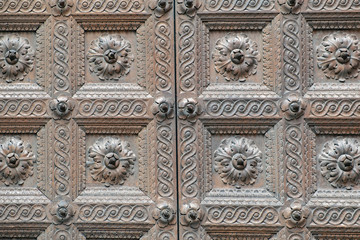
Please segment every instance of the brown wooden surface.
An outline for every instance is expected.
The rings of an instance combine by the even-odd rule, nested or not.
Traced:
[[[360,60],[359,39],[360,5],[357,0],[80,0],[6,0],[0,3],[0,239],[152,239],[223,239],[277,239],[281,240],[360,239],[359,213],[360,195],[360,107]]]

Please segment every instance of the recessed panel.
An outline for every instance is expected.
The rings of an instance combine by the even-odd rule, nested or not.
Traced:
[[[318,190],[359,190],[360,174],[359,175],[360,167],[360,150],[359,146],[360,140],[359,136],[349,135],[338,136],[330,135],[317,135],[316,142],[316,161],[317,165],[316,169],[317,173],[317,178]]]
[[[262,80],[262,47],[263,49],[262,40],[262,35],[261,30],[255,31],[210,31],[210,52],[211,58],[209,72],[210,70],[211,83],[236,83],[240,82],[255,83],[261,84]]]
[[[314,83],[339,84],[339,85],[355,83],[360,83],[359,71],[360,67],[360,51],[358,43],[360,35],[359,29],[320,29],[314,28],[312,37],[313,59],[313,68],[314,74],[313,79]]]
[[[22,134],[18,135],[8,134],[0,134],[0,186],[5,188],[8,187],[14,188],[23,187],[32,187],[36,188],[37,176],[38,175],[37,164],[38,159],[36,135],[32,134]]]
[[[104,83],[136,83],[136,75],[137,77],[136,66],[137,62],[136,60],[137,48],[136,31],[87,31],[85,34],[85,76],[86,82],[93,83],[101,82]]]
[[[38,47],[45,47],[43,46],[37,46],[38,44],[36,41],[36,32],[4,32],[4,31],[0,33],[0,84],[7,84],[11,83],[15,84],[34,82],[36,77],[35,71],[36,67],[36,55],[40,55],[40,52],[36,52]]]
[[[242,188],[259,188],[264,187],[265,173],[265,151],[264,136],[258,135],[212,135],[212,150],[213,154],[212,165],[212,174],[213,188],[239,189]]]
[[[86,136],[86,187],[102,186],[120,188],[123,186],[131,186],[135,187],[138,186],[138,178],[139,157],[137,136],[133,135],[94,135],[90,134]]]

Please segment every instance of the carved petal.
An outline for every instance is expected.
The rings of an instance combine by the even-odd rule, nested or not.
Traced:
[[[295,201],[290,204],[292,205],[290,205],[292,210],[301,210],[302,208],[302,206],[300,202],[296,201]]]
[[[286,208],[283,212],[284,213],[282,213],[284,218],[287,219],[291,218],[291,216],[292,210],[290,208]]]

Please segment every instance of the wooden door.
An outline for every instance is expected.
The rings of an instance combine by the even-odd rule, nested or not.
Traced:
[[[131,0],[114,1],[106,0],[11,0],[0,2],[0,55],[1,69],[0,100],[1,138],[0,149],[0,239],[137,239],[143,238],[154,239],[176,238],[176,208],[177,204],[175,150],[174,88],[173,13],[168,11],[172,8],[171,3],[159,4],[155,1]]]
[[[360,239],[359,216],[360,173],[359,96],[359,2],[354,0],[243,0],[5,0],[0,2],[0,239],[165,239]]]
[[[201,1],[177,0],[176,25],[178,120],[178,149],[179,239],[360,239],[359,228],[359,66],[359,1],[296,0],[256,1],[216,0]]]

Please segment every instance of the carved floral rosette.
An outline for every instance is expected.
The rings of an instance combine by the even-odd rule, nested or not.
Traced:
[[[179,0],[177,1],[178,5],[178,11],[176,11],[180,14],[184,14],[189,16],[190,17],[194,17],[196,13],[196,12],[202,5],[202,0]]]
[[[213,52],[212,57],[214,61],[216,71],[224,76],[227,81],[245,81],[248,76],[256,74],[257,70],[258,61],[261,61],[258,58],[257,44],[251,40],[244,34],[239,34],[237,35],[228,35],[224,37],[217,40],[215,48]]]
[[[67,96],[65,95],[59,95],[57,98],[50,101],[49,104],[50,109],[54,112],[56,116],[55,119],[68,116],[75,106],[75,101],[74,101]]]
[[[298,200],[294,200],[296,201],[291,202],[290,206],[286,208],[282,211],[282,216],[284,220],[286,225],[289,229],[298,228],[302,228],[306,225],[307,219],[309,219],[311,213],[309,208],[303,205],[305,205],[306,204]]]
[[[161,122],[165,120],[166,119],[172,119],[174,116],[174,105],[171,99],[172,98],[160,97],[156,99],[153,105],[151,106],[151,110],[154,116],[156,116],[159,122]]]
[[[62,224],[65,225],[70,225],[74,219],[73,219],[76,212],[75,206],[71,203],[71,199],[67,197],[63,196],[59,196],[55,198],[54,202],[50,207],[49,212],[52,217],[54,225],[58,225]]]
[[[15,137],[5,138],[5,137],[0,140],[0,181],[4,182],[6,186],[18,184],[21,186],[28,177],[33,175],[33,164],[35,160],[35,157],[31,149],[31,145],[24,146],[24,144],[20,137]]]
[[[180,224],[184,226],[189,226],[194,229],[199,228],[201,222],[204,216],[204,213],[199,203],[195,201],[194,202],[190,202],[186,203],[181,207],[180,212]]]
[[[298,118],[303,115],[307,105],[307,102],[302,97],[297,94],[292,93],[287,96],[286,97],[282,103],[281,101],[280,107],[284,114],[286,119],[289,120],[297,119]]]
[[[122,37],[118,35],[106,35],[98,38],[92,41],[90,47],[89,51],[87,55],[87,59],[90,67],[90,71],[98,76],[100,80],[119,80],[123,76],[127,75],[130,71],[131,64],[134,60],[134,57],[131,51],[131,46],[130,42],[126,40]]]
[[[302,0],[278,0],[278,3],[280,7],[281,12],[287,14],[291,13],[295,14],[299,13],[299,12],[304,1]]]
[[[22,37],[5,35],[5,36],[0,37],[0,77],[8,83],[19,80],[22,81],[27,74],[33,70],[34,53],[31,47],[28,39]]]
[[[239,187],[242,185],[250,185],[255,183],[258,173],[262,171],[261,168],[261,163],[262,153],[256,145],[254,141],[244,137],[232,137],[223,139],[218,149],[214,152],[215,162],[215,171],[218,172],[222,180],[226,184],[233,185]]]
[[[50,6],[53,10],[53,15],[56,16],[64,15],[65,16],[69,16],[71,12],[71,9],[73,6],[74,5],[73,0],[49,0],[49,4]]]
[[[179,119],[184,120],[186,120],[193,123],[196,122],[197,118],[197,116],[201,115],[203,111],[201,108],[201,106],[197,100],[192,98],[184,98],[180,100],[178,104],[178,115]]]
[[[100,182],[105,183],[106,186],[123,184],[128,177],[134,173],[134,162],[136,161],[136,157],[132,150],[131,151],[130,144],[127,142],[115,137],[107,137],[103,138],[100,138],[88,149],[90,161],[88,163],[90,170],[91,175],[94,180]]]
[[[320,164],[321,173],[332,186],[336,188],[346,188],[351,189],[351,187],[359,183],[360,175],[360,144],[358,140],[351,138],[339,138],[326,142],[323,147],[318,157],[318,160]]]
[[[173,224],[175,219],[176,213],[175,211],[168,202],[160,202],[155,208],[153,211],[153,217],[157,222],[159,226],[159,227],[163,228],[169,225],[169,224]]]
[[[171,0],[149,0],[149,8],[153,10],[156,17],[160,17],[159,18],[165,14],[172,9],[173,1]]]
[[[318,66],[324,73],[327,78],[339,80],[340,82],[344,82],[346,79],[357,78],[359,70],[360,52],[358,48],[358,40],[356,36],[347,34],[339,33],[335,33],[324,37],[324,38],[317,50],[317,56]]]

